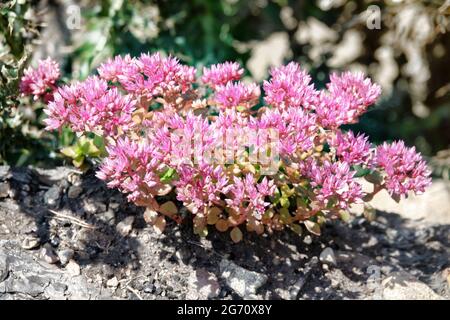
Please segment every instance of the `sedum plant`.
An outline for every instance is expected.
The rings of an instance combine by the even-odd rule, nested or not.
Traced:
[[[299,233],[305,228],[314,234],[320,234],[320,226],[326,219],[347,218],[350,205],[367,201],[384,188],[397,200],[411,192],[420,193],[431,183],[430,172],[420,154],[400,141],[373,147],[366,136],[341,129],[342,125],[354,123],[380,95],[380,87],[361,73],[332,74],[325,90],[317,90],[311,82],[311,77],[295,62],[271,70],[269,79],[261,85],[241,81],[244,70],[237,63],[227,62],[204,68],[198,78],[196,69],[182,64],[175,58],[156,54],[143,54],[139,57],[119,56],[107,61],[98,68],[98,74],[79,82],[53,89],[51,98],[44,89],[48,102],[45,112],[48,117],[45,121],[48,130],[60,130],[66,126],[80,136],[95,136],[103,141],[106,148],[97,174],[109,187],[118,189],[137,205],[146,207],[145,219],[162,232],[168,219],[179,222],[192,217],[195,233],[204,236],[208,233],[208,225],[214,226],[220,231],[228,231],[234,243],[242,239],[242,227],[258,234],[286,229]],[[22,81],[31,88],[45,78],[43,74],[54,74],[55,66],[47,63],[48,73],[43,71],[41,79],[29,77]],[[374,185],[371,191],[362,191],[361,176]],[[181,202],[188,211],[178,209],[174,201]]]

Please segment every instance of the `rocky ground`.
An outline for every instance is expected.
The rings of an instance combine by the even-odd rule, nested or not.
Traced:
[[[248,233],[240,244],[233,244],[226,233],[211,232],[205,240],[193,235],[189,224],[169,225],[164,234],[158,234],[144,222],[141,209],[126,202],[119,192],[108,189],[91,174],[81,175],[69,168],[59,168],[51,170],[0,167],[0,299],[242,299],[450,299],[450,183],[438,180],[422,198],[411,198],[400,204],[390,203],[383,194],[374,199],[373,205],[381,210],[371,222],[359,216],[348,223],[333,221],[326,226],[321,237],[306,235],[301,237],[289,232],[260,237]]]

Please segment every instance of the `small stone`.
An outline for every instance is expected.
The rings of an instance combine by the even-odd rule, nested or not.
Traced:
[[[275,267],[276,266],[280,265],[280,258],[278,256],[274,256],[274,258],[272,259],[272,263]]]
[[[38,238],[34,237],[26,237],[22,242],[21,246],[23,249],[30,250],[36,248],[40,245],[40,241]]]
[[[338,265],[337,264],[336,257],[334,251],[330,247],[326,247],[321,253],[319,257],[319,259],[322,263],[334,266]]]
[[[98,219],[108,224],[114,224],[115,222],[115,214],[113,210],[110,209],[98,215]]]
[[[135,219],[134,216],[128,216],[117,224],[116,229],[120,235],[124,236],[124,237],[130,234],[134,220]]]
[[[10,187],[8,182],[0,182],[0,198],[5,198],[9,196],[10,192]]]
[[[82,184],[82,180],[79,174],[77,173],[72,172],[68,174],[67,175],[67,182],[71,184],[72,185],[74,185],[78,186]]]
[[[279,296],[279,298],[283,299],[284,300],[289,300],[291,299],[291,295],[288,289],[277,287],[279,288],[275,288],[274,292]],[[252,300],[252,298],[251,297],[255,295],[251,295],[247,297],[248,300]]]
[[[74,254],[74,250],[70,249],[65,249],[58,252],[58,256],[60,261],[63,266],[67,264],[72,258]]]
[[[55,185],[54,185],[44,193],[44,202],[48,205],[52,207],[57,207],[59,204],[60,199],[60,195],[61,191],[59,186]]]
[[[146,284],[146,285],[143,290],[146,293],[151,293],[155,290],[155,286],[153,284],[150,283]]]
[[[41,249],[40,254],[40,256],[44,261],[48,263],[53,264],[59,261],[59,259],[58,257],[54,252],[50,245],[46,245]]]
[[[441,274],[441,279],[445,281],[445,279],[450,289],[450,267],[448,267],[446,268],[445,269],[441,271],[440,276]]]
[[[69,187],[68,192],[67,194],[69,198],[74,199],[79,197],[83,190],[83,188],[81,186],[77,185],[73,185]]]
[[[308,235],[304,237],[303,242],[308,245],[311,245],[312,244],[312,240],[311,236]]]
[[[74,260],[71,260],[67,263],[66,268],[66,269],[70,275],[75,276],[77,276],[81,274],[81,270],[79,265]]]
[[[228,286],[236,292],[240,296],[243,298],[247,297],[252,294],[256,294],[256,291],[267,282],[268,278],[266,275],[245,269],[226,259],[222,259],[219,265],[221,275],[225,280]]]
[[[83,207],[84,211],[88,214],[96,214],[97,212],[97,206],[91,201],[84,200],[83,203]]]
[[[154,291],[155,295],[160,295],[162,293],[162,289],[160,287],[156,287],[155,292]]]
[[[96,202],[95,204],[96,208],[96,212],[99,213],[105,212],[107,209],[107,207],[105,203],[103,202]]]
[[[32,182],[32,181],[35,177],[33,173],[29,168],[22,167],[20,168],[18,167],[11,170],[11,179],[21,183],[22,184],[28,184]]]
[[[340,281],[338,279],[332,278],[331,281],[331,287],[334,288],[338,288],[340,284]]]
[[[120,207],[120,203],[116,202],[110,202],[109,204],[109,208],[113,210],[116,210]]]
[[[292,262],[290,258],[286,258],[285,261],[285,265],[288,267],[292,267]]]
[[[367,243],[364,243],[363,242],[362,247],[367,248],[373,247],[377,245],[378,243],[378,242],[377,238],[371,235]]]
[[[190,300],[195,299],[210,299],[215,298],[219,295],[220,291],[220,286],[217,279],[215,275],[211,273],[204,269],[197,269],[194,274],[192,272],[188,280],[188,292],[186,298]]]
[[[118,277],[114,277],[110,279],[106,282],[106,284],[107,286],[112,288],[116,288],[119,284],[119,282],[117,278]]]

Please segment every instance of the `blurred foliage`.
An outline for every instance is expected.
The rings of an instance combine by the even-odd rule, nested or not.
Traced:
[[[404,139],[410,145],[415,145],[426,155],[430,156],[450,147],[450,65],[448,61],[450,46],[450,1],[387,0],[381,1],[357,0],[353,1],[335,0],[214,0],[171,1],[167,0],[142,1],[106,0],[50,0],[46,1],[8,1],[1,5],[2,12],[0,37],[1,41],[2,87],[1,94],[2,106],[14,106],[6,109],[25,108],[17,102],[17,79],[30,52],[27,48],[36,37],[37,23],[40,19],[36,9],[38,5],[46,10],[46,23],[54,22],[51,28],[42,30],[42,44],[33,51],[34,56],[63,57],[63,70],[69,78],[85,78],[106,58],[119,54],[138,55],[143,52],[160,50],[181,58],[184,62],[197,67],[227,60],[234,60],[246,65],[250,75],[259,80],[266,78],[268,67],[292,60],[300,62],[310,71],[317,86],[322,88],[327,81],[329,73],[336,70],[363,70],[383,86],[384,96],[352,129],[367,133],[373,141]],[[65,132],[56,140],[43,133],[47,140],[31,138],[2,121],[2,137],[10,137],[8,161],[12,163],[30,163],[38,161],[45,152],[55,160],[56,155],[47,152],[57,146],[71,146],[76,148],[77,142],[73,134]],[[380,9],[380,28],[368,28],[374,4]],[[81,14],[79,26],[69,26],[77,11],[69,10],[75,6]],[[41,116],[40,107],[30,103],[31,108],[37,123]],[[13,33],[3,25],[14,19]],[[21,111],[19,116],[8,115],[9,122],[16,118],[23,119]],[[30,7],[35,11],[25,14]],[[11,58],[5,59],[4,51]],[[24,152],[29,155],[21,158]]]
[[[173,54],[182,59],[187,63],[197,66],[228,60],[246,61],[248,54],[239,53],[233,45],[236,23],[238,18],[236,14],[242,4],[233,4],[228,1],[206,1],[200,0],[175,2],[171,1],[143,1],[103,0],[96,3],[87,2],[83,14],[83,30],[74,39],[76,48],[72,56],[75,75],[83,79],[90,73],[92,69],[107,58],[119,54],[130,54],[136,56],[144,52],[160,50]]]
[[[444,178],[442,179],[450,180],[450,149],[445,149],[447,150],[442,150],[437,153],[436,155],[431,158],[430,163],[430,164],[434,170],[434,174],[437,176]]]
[[[22,99],[18,91],[19,81],[26,63],[31,55],[33,42],[38,36],[40,27],[39,15],[35,10],[35,2],[29,1],[12,0],[0,3],[0,163],[8,163],[18,165],[34,162],[48,158],[50,147],[54,147],[51,136],[46,138],[42,131],[42,127],[38,118],[42,115],[41,106]]]

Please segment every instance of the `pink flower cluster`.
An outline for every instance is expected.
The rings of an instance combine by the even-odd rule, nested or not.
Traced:
[[[171,57],[163,57],[158,53],[153,54],[143,54],[138,58],[132,58],[128,55],[123,58],[119,56],[109,60],[98,68],[98,72],[101,78],[108,81],[118,82],[128,93],[145,98],[148,100],[158,97],[162,97],[167,100],[176,99],[179,94],[187,92],[195,80],[196,69],[179,63],[178,59]]]
[[[305,71],[301,69],[300,65],[294,62],[292,62],[287,65],[278,68],[274,68],[270,71],[271,79],[270,81],[264,81],[265,101],[267,104],[282,109],[289,107],[301,107],[307,109],[312,109],[317,103],[318,93],[311,82],[311,78]]]
[[[327,91],[320,92],[319,101],[315,109],[320,123],[323,127],[334,129],[344,124],[349,124],[356,123],[358,119],[367,109],[371,105],[375,102],[381,93],[381,89],[379,85],[373,84],[369,78],[364,78],[364,74],[360,72],[356,73],[347,72],[340,74],[331,74],[330,81],[327,85]]]
[[[320,164],[319,163],[312,161],[306,163],[304,174],[311,179],[311,185],[314,189],[314,193],[317,195],[316,200],[324,207],[332,207],[336,206],[340,209],[347,209],[350,204],[355,203],[361,203],[363,194],[361,185],[353,179],[355,172],[351,170],[349,163],[345,162],[336,162],[332,163],[327,160]]]
[[[93,132],[107,136],[117,136],[122,131],[126,131],[133,126],[132,117],[132,113],[135,109],[135,102],[130,95],[122,95],[117,87],[110,88],[105,80],[93,76],[81,82],[59,88],[55,94],[53,100],[48,103],[48,107],[44,111],[48,117],[44,122],[49,130],[59,129],[65,125],[69,126],[74,132]]]
[[[314,144],[314,140],[317,136],[318,128],[315,115],[307,112],[300,108],[290,107],[284,110],[275,109],[269,110],[262,114],[260,118],[252,121],[252,128],[269,129],[274,130],[278,135],[278,151],[280,156],[289,157],[295,156],[297,153],[307,151],[313,148]]]
[[[402,140],[391,144],[384,143],[376,149],[376,165],[382,169],[385,173],[385,186],[390,193],[396,195],[402,195],[407,194],[410,190],[419,193],[425,192],[425,188],[431,184],[431,180],[430,176],[431,172],[427,167],[425,162],[422,158],[420,154],[416,152],[415,147],[407,148]]]
[[[20,90],[22,94],[27,95],[33,95],[34,100],[38,100],[39,98],[43,98],[45,102],[52,100],[52,94],[56,87],[56,82],[60,76],[60,71],[58,63],[49,58],[45,60],[41,60],[38,65],[37,70],[30,67],[25,70],[22,78],[20,84]]]
[[[203,75],[201,79],[203,83],[208,85],[215,90],[218,86],[222,86],[226,85],[230,82],[240,80],[244,72],[244,68],[243,70],[238,63],[234,62],[225,62],[225,63],[213,65],[209,68],[203,68]]]
[[[226,62],[225,63],[213,65],[209,68],[203,68],[203,74],[201,78],[202,82],[212,88],[215,92],[212,102],[222,110],[230,108],[239,108],[246,110],[257,104],[261,93],[259,85],[252,83],[247,84],[239,81],[244,71],[237,62]]]
[[[108,155],[103,161],[97,175],[111,187],[117,188],[137,204],[158,210],[157,198],[163,195],[181,203],[193,214],[195,228],[207,228],[206,220],[222,231],[243,224],[257,232],[279,230],[284,227],[295,228],[307,220],[316,221],[316,216],[336,216],[338,212],[348,209],[351,204],[361,202],[365,195],[355,173],[361,169],[382,177],[373,190],[385,188],[394,195],[406,195],[409,191],[422,192],[431,182],[430,173],[420,154],[400,141],[373,148],[366,136],[349,131],[344,133],[339,127],[344,124],[354,123],[380,95],[380,88],[361,73],[332,74],[325,90],[316,90],[311,82],[311,77],[294,62],[271,70],[271,79],[263,83],[265,107],[254,108],[259,102],[261,92],[259,84],[247,84],[240,81],[244,70],[236,63],[228,62],[204,68],[201,80],[197,82],[195,69],[180,63],[175,57],[164,57],[159,54],[142,54],[138,59],[129,56],[112,58],[99,67],[97,76],[59,88],[45,110],[48,117],[45,121],[48,130],[66,126],[79,133],[92,132],[105,138]],[[276,170],[269,175],[264,171],[268,165]],[[206,85],[211,89],[203,90],[201,85]],[[235,230],[233,239],[240,238]],[[161,108],[152,109],[156,102]]]
[[[247,220],[249,217],[257,220],[261,220],[263,214],[265,213],[266,209],[270,204],[270,202],[266,201],[267,197],[273,195],[276,187],[273,180],[269,180],[265,176],[259,184],[253,175],[249,173],[242,178],[234,177],[232,186],[230,184],[230,198],[226,199],[226,204],[236,212],[241,214],[243,221]]]
[[[220,206],[221,202],[221,195],[226,194],[229,187],[229,180],[222,167],[205,164],[201,164],[196,167],[184,165],[179,168],[179,180],[175,182],[176,190],[176,198],[180,201],[195,214],[204,215],[207,209],[216,205]]]
[[[351,131],[344,133],[337,131],[329,140],[330,146],[336,149],[336,154],[339,159],[351,165],[369,164],[371,159],[371,150],[370,144],[367,137],[361,134],[356,135]]]
[[[128,195],[128,199],[138,204],[147,204],[153,202],[153,196],[159,193],[162,186],[159,175],[164,170],[165,166],[163,161],[164,156],[159,149],[155,149],[154,145],[145,140],[139,141],[132,141],[126,137],[124,138],[119,138],[115,143],[108,146],[107,149],[109,156],[105,158],[97,174],[98,178],[108,181],[108,186],[112,188],[117,188],[122,192]]]
[[[216,93],[214,99],[215,101],[221,109],[241,107],[248,109],[257,104],[260,94],[260,90],[259,86],[253,83],[249,84],[245,84],[241,82],[233,83],[229,82],[225,85],[216,86]]]

